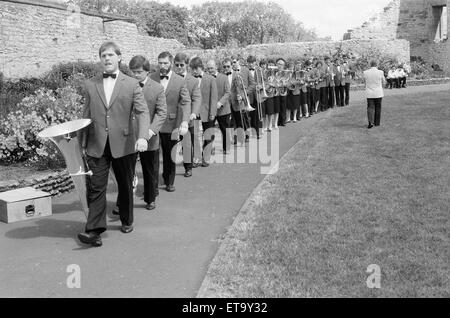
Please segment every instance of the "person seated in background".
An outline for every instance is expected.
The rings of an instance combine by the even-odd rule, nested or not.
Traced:
[[[396,87],[397,83],[397,74],[396,69],[392,66],[391,66],[388,71],[387,78],[387,83],[386,88],[393,89],[391,88]]]
[[[405,88],[406,86],[406,78],[408,75],[406,71],[404,69],[402,65],[399,65],[398,70],[397,68],[398,80],[398,88]]]

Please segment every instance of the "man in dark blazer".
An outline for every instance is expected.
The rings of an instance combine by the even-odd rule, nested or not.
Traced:
[[[109,172],[111,164],[117,180],[119,201],[120,217],[122,223],[121,232],[126,233],[133,231],[133,201],[134,197],[132,187],[136,157],[136,151],[147,151],[147,142],[149,138],[149,125],[150,121],[149,112],[140,86],[137,80],[127,76],[119,71],[119,64],[121,60],[121,53],[119,47],[113,42],[106,42],[99,48],[99,54],[103,70],[103,74],[85,82],[84,93],[85,103],[83,117],[91,119],[93,123],[82,131],[80,136],[82,152],[86,154],[88,164],[93,173],[88,179],[87,192],[89,211],[85,232],[77,235],[81,242],[95,246],[102,246],[101,235],[106,229],[106,194]]]
[[[158,57],[158,61],[159,71],[150,75],[151,79],[159,83],[163,86],[165,92],[167,107],[167,117],[165,122],[160,130],[160,136],[161,148],[163,156],[163,172],[162,176],[168,192],[176,191],[174,185],[176,170],[176,165],[174,159],[171,154],[179,139],[181,134],[183,137],[188,131],[188,125],[190,114],[190,106],[191,100],[184,79],[172,71],[173,57],[169,52],[161,52]]]
[[[200,57],[194,57],[190,62],[189,66],[195,78],[199,81],[199,85],[202,96],[201,101],[200,116],[202,123],[204,141],[203,146],[202,167],[208,167],[211,155],[212,147],[212,143],[214,140],[214,124],[217,112],[218,95],[216,81],[212,76],[204,72],[204,68],[203,63]]]
[[[231,114],[230,95],[230,86],[228,76],[218,72],[216,63],[213,59],[207,62],[207,69],[210,75],[214,77],[216,81],[218,96],[217,110],[217,114],[216,118],[218,122],[222,137],[223,154],[227,154],[230,150],[231,136],[229,133],[230,125]]]
[[[335,104],[335,88],[334,90],[335,85],[334,78],[336,74],[336,70],[335,67],[331,61],[331,58],[327,56],[324,60],[325,61],[324,68],[326,76],[327,77],[325,77],[328,95],[328,101],[327,108],[333,108]]]
[[[344,98],[345,86],[345,79],[344,75],[345,71],[342,65],[341,64],[339,59],[335,59],[334,65],[335,67],[335,74],[334,78],[335,90],[336,105],[339,106],[344,106],[344,102],[345,96]]]
[[[233,74],[230,92],[231,106],[236,128],[241,128],[244,132],[246,142],[249,138],[249,132],[245,133],[250,128],[250,122],[247,111],[245,109],[246,104],[245,99],[247,98],[250,104],[253,102],[252,97],[256,87],[255,80],[248,69],[240,65],[238,60],[236,57],[232,57]],[[237,142],[237,137],[235,137],[235,145]],[[242,138],[242,143],[245,141]]]
[[[183,163],[185,170],[184,177],[192,177],[192,168],[196,165],[200,165],[193,159],[201,160],[201,145],[198,143],[200,131],[199,127],[200,123],[201,94],[197,79],[187,72],[189,61],[189,57],[184,53],[176,53],[174,60],[174,69],[175,73],[184,78],[186,82],[186,84],[191,100],[189,114],[190,112],[189,130],[189,134],[183,136],[182,144],[183,146]]]
[[[160,144],[159,137],[159,132],[167,117],[167,108],[166,99],[163,86],[155,81],[149,78],[150,68],[150,62],[144,57],[139,55],[132,58],[129,63],[129,67],[134,76],[138,81],[142,88],[149,111],[150,119],[150,126],[149,131],[150,139],[148,143],[147,151],[141,152],[139,154],[142,168],[144,184],[144,198],[147,210],[153,210],[156,206],[155,202],[156,200],[155,185],[158,181],[158,175],[154,173],[157,171],[156,166],[159,166],[159,148]]]

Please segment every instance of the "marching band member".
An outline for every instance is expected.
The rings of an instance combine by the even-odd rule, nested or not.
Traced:
[[[274,103],[275,98],[276,90],[273,85],[274,85],[275,73],[276,66],[273,60],[268,60],[267,66],[268,74],[267,81],[268,89],[266,89],[267,93],[269,97],[265,102],[265,114],[266,128],[269,133],[277,124],[277,121],[275,121],[275,101]]]
[[[167,107],[167,118],[160,131],[161,150],[163,155],[163,179],[166,186],[166,191],[171,192],[175,191],[174,183],[176,172],[176,165],[171,155],[172,150],[177,143],[180,135],[184,136],[188,132],[190,115],[190,105],[191,101],[185,80],[174,72],[172,70],[173,56],[168,52],[161,52],[158,57],[159,72],[155,72],[149,77],[163,86],[166,97]]]
[[[325,111],[328,104],[328,87],[326,81],[326,69],[324,68],[324,64],[321,60],[316,63],[316,67],[319,73],[319,77],[317,86],[319,90],[320,101],[316,104],[315,112],[317,113],[318,109],[318,105],[320,104],[320,111]]]
[[[107,212],[107,201],[106,197],[109,173],[111,165],[117,180],[121,225],[121,232],[130,233],[133,229],[133,181],[136,158],[136,152],[146,151],[148,146],[150,120],[148,108],[138,80],[129,77],[120,72],[119,67],[122,57],[120,49],[115,42],[104,42],[99,49],[99,58],[104,72],[84,83],[83,92],[85,103],[83,111],[83,118],[92,119],[93,123],[81,132],[80,139],[81,150],[86,155],[88,164],[93,173],[87,180],[87,197],[89,212],[84,233],[78,233],[78,239],[83,243],[98,247],[102,245],[101,234],[107,230],[106,218]]]
[[[278,105],[279,112],[275,115],[275,119],[277,122],[278,126],[285,126],[286,122],[287,95],[283,93],[279,93],[275,100]],[[278,58],[280,59],[277,59],[276,64],[278,68],[278,72],[282,74],[279,75],[283,76],[284,74],[285,69],[286,65],[286,61],[282,58]],[[286,88],[282,88],[283,91]]]
[[[187,89],[188,89],[191,101],[189,108],[190,117],[189,120],[189,134],[182,137],[183,155],[183,163],[185,170],[184,177],[192,177],[192,168],[199,165],[198,162],[194,162],[194,158],[198,160],[201,158],[200,145],[198,142],[198,135],[200,134],[200,130],[198,126],[200,122],[198,118],[200,113],[201,102],[202,98],[197,79],[189,73],[187,71],[189,61],[189,57],[184,53],[176,53],[174,60],[174,69],[175,73],[185,79]]]
[[[218,95],[216,81],[212,76],[204,72],[204,68],[203,63],[200,57],[195,57],[190,60],[189,66],[194,76],[198,81],[202,97],[201,102],[200,116],[204,133],[203,138],[202,167],[208,167],[211,155],[212,147],[212,143],[214,140],[213,128],[217,112]]]
[[[146,210],[154,210],[156,206],[155,202],[156,198],[155,187],[158,183],[158,176],[155,172],[159,170],[155,167],[159,165],[159,132],[167,117],[167,108],[166,99],[163,86],[149,78],[150,68],[149,61],[144,57],[139,55],[132,58],[129,63],[129,67],[134,77],[138,80],[141,87],[149,110],[150,118],[150,137],[147,150],[139,153],[142,168],[144,185],[144,200],[146,203]]]
[[[328,110],[328,108],[333,108],[335,104],[335,94],[334,89],[335,85],[334,81],[335,73],[336,75],[335,67],[331,61],[330,57],[326,56],[324,60],[325,64],[324,66],[326,73],[326,82],[328,97],[328,102],[326,106]]]
[[[305,111],[306,118],[307,117],[312,116],[315,110],[315,106],[317,101],[316,86],[316,82],[318,78],[318,72],[317,70],[312,63],[309,60],[305,62],[305,66],[308,71],[306,75],[308,84],[307,87],[307,102],[308,106]]]
[[[230,149],[231,136],[229,135],[230,121],[231,116],[230,95],[230,83],[228,79],[228,76],[218,72],[215,60],[210,60],[207,64],[207,69],[210,75],[214,77],[216,82],[218,94],[217,111],[217,117],[216,117],[222,136],[222,146],[223,154],[227,154]],[[230,68],[231,68],[231,63],[229,64]]]
[[[296,83],[294,82],[297,80],[295,76],[294,67],[294,63],[289,63],[288,66],[288,70],[292,71],[292,73],[291,80],[289,84],[290,86],[288,90],[287,101],[286,118],[286,122],[289,123],[293,122],[297,122],[297,112],[298,108],[300,105],[300,86]],[[293,119],[291,119],[291,112],[293,116]]]
[[[299,76],[300,84],[300,101],[299,108],[298,110],[300,114],[300,118],[304,116],[306,118],[310,117],[309,116],[308,107],[309,100],[308,102],[308,72],[306,69],[302,69],[302,63],[298,63],[296,69],[299,73],[300,72]]]
[[[264,88],[261,82],[261,89],[265,88],[264,89],[265,93],[266,92],[267,96],[269,96],[266,88],[267,84],[267,75],[268,67],[267,69],[268,64],[267,63],[264,59],[259,62],[259,66],[261,71],[262,78],[264,81]],[[267,131],[267,123],[266,119],[267,115],[267,102],[269,98],[266,98],[265,100],[261,102],[262,120],[262,131]]]
[[[247,64],[249,71],[255,82],[255,90],[252,94],[250,99],[251,105],[255,110],[250,112],[250,127],[254,128],[256,132],[257,139],[260,139],[260,132],[261,124],[260,119],[259,121],[260,116],[257,103],[258,103],[257,99],[257,95],[256,88],[260,91],[261,87],[257,87],[258,84],[262,82],[260,73],[257,69],[257,61],[255,56],[249,55],[247,59]]]
[[[350,90],[352,75],[354,66],[353,65],[349,63],[347,55],[343,55],[343,61],[342,66],[344,70],[344,105],[349,105],[350,94]]]
[[[250,126],[249,121],[248,115],[246,110],[247,102],[251,104],[250,96],[252,95],[255,89],[256,85],[254,79],[251,75],[248,69],[240,65],[236,57],[232,57],[233,74],[231,88],[231,98],[232,112],[235,122],[236,128],[242,128],[244,132],[244,136],[242,142],[248,141],[249,137],[248,132],[246,133]],[[237,144],[238,137],[236,135],[234,144]]]
[[[345,96],[344,98],[345,88],[345,81],[344,74],[345,70],[344,69],[341,65],[340,61],[337,57],[335,60],[335,72],[336,74],[334,78],[336,103],[336,106],[344,106],[344,102]]]

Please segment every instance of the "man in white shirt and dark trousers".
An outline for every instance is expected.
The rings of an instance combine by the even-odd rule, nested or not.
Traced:
[[[382,98],[384,95],[383,90],[383,86],[386,82],[383,71],[378,69],[376,61],[372,60],[370,63],[371,69],[364,71],[364,79],[366,87],[367,104],[368,106],[367,110],[368,122],[368,129],[370,129],[374,126],[379,126],[380,124],[381,112]]]

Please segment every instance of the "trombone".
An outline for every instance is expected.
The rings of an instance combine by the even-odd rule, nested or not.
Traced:
[[[237,101],[239,101],[239,110],[243,129],[245,130],[249,127],[245,127],[243,117],[243,110],[247,113],[255,110],[250,104],[244,82],[240,74],[241,73],[237,73],[237,78],[242,86],[244,96],[242,96],[238,94],[241,98],[242,99]],[[241,106],[241,103],[245,104]]]
[[[257,87],[256,92],[258,116],[259,121],[262,121],[263,118],[262,113],[262,103],[269,98],[265,88],[263,69],[259,67],[255,69],[256,81],[258,86],[260,85],[263,87],[259,88]],[[258,69],[261,77],[261,83],[262,84],[258,83],[258,78],[257,73]]]

